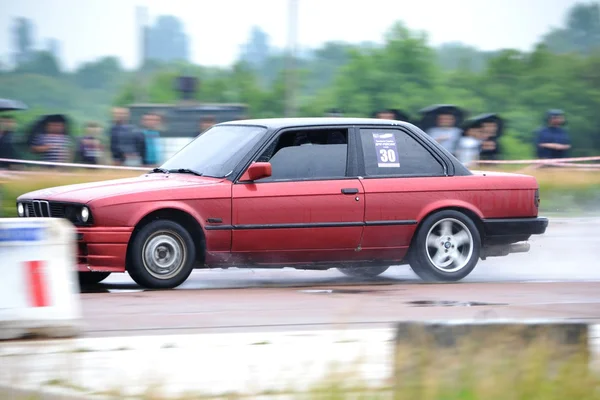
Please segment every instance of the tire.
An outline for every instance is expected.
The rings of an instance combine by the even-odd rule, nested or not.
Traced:
[[[130,248],[128,271],[133,280],[142,287],[153,289],[171,289],[177,287],[187,280],[193,269],[196,256],[196,249],[190,233],[178,223],[168,220],[157,220],[145,225],[136,235]]]
[[[389,269],[389,266],[366,266],[364,267],[356,267],[338,268],[339,271],[348,276],[358,278],[370,278],[378,276],[384,272]]]
[[[470,218],[460,212],[452,210],[444,210],[431,215],[425,219],[419,228],[409,252],[409,263],[414,272],[423,280],[427,282],[444,282],[461,280],[470,274],[477,264],[480,256],[481,246],[481,237],[476,225]],[[448,236],[448,228],[451,232]],[[435,257],[439,253],[439,258]]]
[[[108,277],[112,273],[108,272],[78,272],[78,278],[80,286],[88,286],[95,285],[99,283]]]

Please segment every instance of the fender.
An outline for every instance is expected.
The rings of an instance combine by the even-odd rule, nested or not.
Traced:
[[[417,217],[418,224],[428,215],[438,210],[450,208],[461,208],[466,209],[472,212],[477,215],[481,219],[483,219],[483,213],[476,207],[474,205],[464,201],[456,199],[442,199],[444,200],[439,200],[432,203],[428,203],[425,207],[423,207]]]
[[[163,209],[175,209],[186,213],[193,217],[198,223],[203,231],[205,231],[205,222],[202,217],[202,216],[198,214],[196,210],[184,202],[176,201],[162,201],[158,203],[153,203],[152,207],[140,209],[140,211],[133,214],[128,221],[128,225],[135,227],[144,218],[148,215],[154,212],[159,211]]]

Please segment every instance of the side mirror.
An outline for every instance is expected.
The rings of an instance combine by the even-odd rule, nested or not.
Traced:
[[[264,178],[272,176],[272,165],[268,162],[255,162],[249,166],[249,167],[243,175],[240,180],[243,181],[255,181]]]

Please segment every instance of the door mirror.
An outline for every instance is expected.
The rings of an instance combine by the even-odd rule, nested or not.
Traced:
[[[256,162],[252,163],[243,175],[240,180],[243,181],[255,181],[263,178],[270,177],[272,173],[272,168],[270,162]]]

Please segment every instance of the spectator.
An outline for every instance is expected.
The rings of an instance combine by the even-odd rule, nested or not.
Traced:
[[[16,150],[14,146],[14,134],[16,123],[13,117],[9,115],[0,116],[0,158],[11,159],[16,159],[18,158]],[[6,162],[0,162],[0,169],[2,169],[10,167],[10,163]]]
[[[496,160],[500,152],[500,148],[498,140],[500,133],[500,127],[498,121],[491,120],[483,123],[481,130],[482,148],[481,155],[481,159],[490,160]]]
[[[462,134],[462,130],[455,126],[456,120],[453,114],[447,113],[438,114],[437,121],[437,126],[430,128],[427,132],[431,137],[439,143],[452,154],[455,154],[457,144]]]
[[[71,157],[71,139],[67,131],[67,119],[62,115],[51,115],[45,117],[42,122],[42,131],[34,134],[31,144],[31,148],[33,152],[41,154],[43,161],[51,162],[64,163],[70,161]]]
[[[94,164],[98,164],[103,157],[104,149],[99,137],[101,132],[101,126],[95,122],[87,122],[85,129],[85,136],[80,139],[78,150],[78,157],[83,163]]]
[[[216,120],[214,116],[210,115],[209,115],[200,120],[200,135],[210,128],[215,124],[216,124]]]
[[[391,120],[395,120],[396,118],[396,112],[395,114],[394,110],[391,110],[387,109],[389,110],[382,110],[380,111],[375,114],[375,118],[380,119]]]
[[[411,122],[410,116],[406,113],[400,110],[396,109],[385,109],[377,112],[372,115],[372,117],[378,119],[395,120],[400,121]]]
[[[465,124],[464,135],[458,140],[456,150],[456,157],[461,163],[467,167],[471,167],[476,162],[480,159],[482,145],[483,129],[478,121],[469,121]]]
[[[546,115],[546,126],[538,130],[536,137],[536,145],[538,158],[543,159],[553,159],[566,157],[571,146],[570,138],[566,130],[562,127],[565,123],[564,112],[561,110],[549,110]]]
[[[159,114],[149,113],[142,117],[142,125],[143,145],[142,154],[143,164],[147,166],[154,166],[160,164],[162,157],[162,150],[160,144],[160,132],[159,130],[161,122]]]
[[[115,108],[113,111],[113,124],[110,130],[110,147],[113,160],[115,164],[120,165],[124,164],[131,165],[137,165],[141,164],[139,145],[139,137],[134,128],[129,122],[129,111],[125,108]]]

